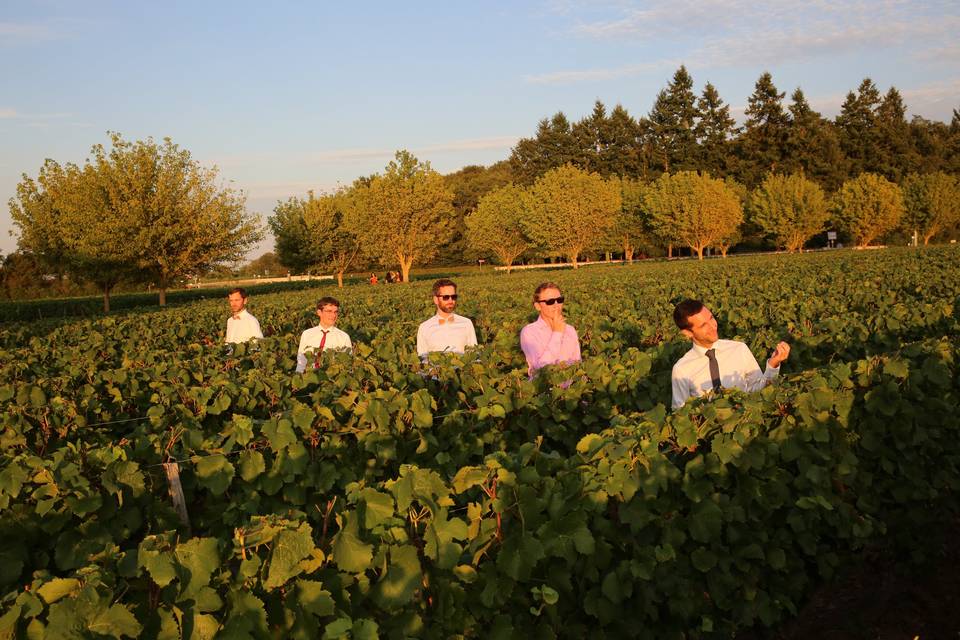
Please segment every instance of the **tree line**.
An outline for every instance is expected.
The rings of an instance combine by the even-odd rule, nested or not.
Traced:
[[[292,272],[322,271],[337,273],[340,283],[348,270],[378,265],[399,269],[405,282],[414,264],[459,264],[488,257],[508,266],[523,258],[559,258],[575,263],[582,258],[616,252],[631,260],[636,253],[670,255],[681,246],[701,256],[710,248],[724,254],[738,243],[799,250],[829,227],[860,247],[897,233],[917,234],[924,243],[956,235],[960,220],[957,176],[960,172],[960,112],[954,110],[950,125],[915,116],[908,122],[902,95],[892,86],[884,95],[869,78],[848,94],[836,119],[830,120],[813,110],[798,87],[787,106],[768,72],[760,76],[747,103],[744,125],[738,127],[715,87],[708,82],[698,97],[683,65],[657,97],[648,115],[634,119],[621,104],[609,111],[599,100],[590,115],[572,124],[562,112],[540,122],[533,137],[519,139],[508,158],[489,167],[470,166],[444,176],[406,151],[399,151],[382,173],[362,177],[332,193],[293,196],[277,203],[267,222],[274,236],[277,261]],[[244,193],[219,183],[216,169],[202,167],[170,140],[129,142],[113,132],[109,151],[97,144],[83,166],[47,161],[35,179],[25,174],[9,207],[18,233],[18,252],[8,257],[0,274],[6,284],[14,271],[32,271],[93,283],[103,294],[108,309],[110,291],[122,282],[150,283],[161,295],[178,281],[239,260],[263,235],[257,216],[247,213]]]

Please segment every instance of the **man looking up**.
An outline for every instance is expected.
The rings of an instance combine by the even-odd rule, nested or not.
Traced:
[[[225,343],[239,343],[246,342],[252,338],[264,338],[258,320],[245,309],[248,298],[246,291],[242,288],[233,288],[227,296],[232,315],[228,318]]]
[[[674,409],[681,407],[688,399],[724,388],[736,388],[748,392],[758,391],[778,377],[780,364],[789,357],[790,347],[786,342],[779,342],[766,364],[766,372],[761,372],[759,365],[746,344],[736,341],[719,339],[716,319],[700,300],[685,300],[676,305],[673,319],[683,335],[692,340],[692,347],[672,368],[672,405]]]
[[[536,321],[525,326],[520,332],[520,344],[528,364],[528,374],[532,377],[536,371],[546,365],[562,363],[567,364],[581,361],[581,355],[578,337],[575,328],[565,322],[563,310],[564,298],[557,285],[551,282],[546,282],[539,285],[535,290],[533,298],[533,306],[539,313],[539,317]]]
[[[320,357],[322,352],[329,349],[348,350],[352,348],[352,342],[347,334],[335,326],[340,312],[340,304],[338,300],[332,297],[323,297],[316,304],[316,314],[320,320],[318,326],[308,329],[302,333],[297,354],[297,363],[296,372],[303,373],[306,369],[308,360],[307,353],[314,352],[313,368],[318,368]]]
[[[477,345],[477,340],[474,325],[470,319],[454,313],[458,298],[456,284],[448,279],[440,279],[435,282],[432,288],[433,299],[436,309],[436,314],[419,325],[417,336],[417,353],[423,361],[430,352],[444,352],[463,353],[466,347]]]

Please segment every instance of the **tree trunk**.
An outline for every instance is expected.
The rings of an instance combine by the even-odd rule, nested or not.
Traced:
[[[702,246],[699,246],[695,247],[691,247],[691,251],[696,250],[696,251],[698,255],[698,260],[703,260],[704,247]]]
[[[166,304],[166,286],[161,286],[158,291],[159,297],[159,306],[164,307]]]
[[[103,309],[105,314],[108,314],[110,311],[110,292],[113,286],[109,285],[103,285]]]
[[[578,253],[573,253],[572,255],[568,256],[572,265],[573,268],[576,269],[578,268],[578,263],[577,261]]]
[[[400,256],[401,280],[402,282],[407,283],[409,282],[409,275],[413,260],[413,258],[411,257]]]
[[[625,261],[629,262],[633,262],[634,251],[632,247],[628,247],[626,248],[625,249]]]
[[[668,244],[668,253],[667,258],[669,259],[673,257],[673,246],[672,244]]]
[[[337,274],[338,287],[341,288],[343,287],[343,271],[338,271]]]
[[[927,246],[932,238],[935,234],[924,235],[923,242],[924,246]]]
[[[720,249],[722,257],[725,258],[727,257],[727,254],[730,247],[728,246],[721,246]]]

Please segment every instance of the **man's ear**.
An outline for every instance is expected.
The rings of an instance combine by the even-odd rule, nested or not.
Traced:
[[[688,329],[681,329],[680,332],[687,338],[692,340],[693,338],[693,332]]]

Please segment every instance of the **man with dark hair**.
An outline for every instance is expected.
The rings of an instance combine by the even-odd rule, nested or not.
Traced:
[[[674,366],[672,372],[672,405],[675,409],[683,406],[688,399],[725,388],[737,388],[747,392],[757,391],[773,381],[778,376],[780,364],[789,357],[790,347],[786,342],[779,342],[767,363],[766,369],[763,373],[748,346],[742,342],[719,339],[716,320],[708,308],[699,300],[684,300],[675,306],[673,317],[682,334],[693,341],[692,347]]]
[[[454,313],[458,298],[456,284],[448,279],[440,279],[435,282],[432,289],[433,299],[436,309],[436,314],[419,325],[417,336],[417,353],[424,361],[430,352],[442,352],[463,353],[466,347],[477,345],[475,329],[471,319]]]
[[[316,306],[316,314],[320,320],[317,326],[302,332],[297,354],[297,372],[302,373],[306,370],[308,359],[308,351],[313,353],[313,368],[317,368],[323,351],[331,349],[340,350],[350,350],[352,346],[351,340],[347,334],[335,326],[340,312],[340,304],[338,300],[330,296],[319,299]]]
[[[536,371],[544,366],[552,364],[568,364],[581,361],[579,341],[575,328],[565,322],[563,310],[564,298],[558,286],[552,282],[544,282],[535,289],[533,297],[533,306],[539,313],[539,317],[536,321],[525,326],[520,332],[520,344],[528,364],[528,375],[533,376]]]
[[[248,298],[247,292],[242,288],[237,287],[229,291],[227,298],[231,311],[231,316],[227,319],[225,343],[239,343],[246,342],[251,339],[258,339],[263,337],[258,320],[245,309]]]

